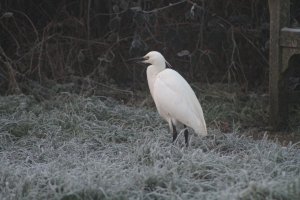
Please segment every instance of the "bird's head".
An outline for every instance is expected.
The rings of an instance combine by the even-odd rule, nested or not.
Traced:
[[[146,54],[146,55],[142,57],[143,59],[142,63],[145,63],[157,66],[161,66],[165,68],[167,63],[168,68],[169,67],[172,68],[171,64],[167,61],[165,59],[161,53],[156,51],[150,51],[150,52]]]
[[[141,62],[146,63],[153,65],[157,65],[159,66],[161,65],[165,65],[165,59],[162,55],[162,54],[156,51],[151,51],[144,56],[143,57],[143,61]]]
[[[157,51],[151,51],[144,56],[140,58],[135,58],[129,59],[129,61],[133,61],[134,60],[138,62],[139,63],[144,63],[152,65],[159,67],[161,67],[165,68],[167,63],[168,67],[172,67],[165,59],[161,53]]]

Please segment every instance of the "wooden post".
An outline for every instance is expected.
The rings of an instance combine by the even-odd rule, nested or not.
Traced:
[[[276,129],[282,128],[286,126],[288,121],[288,101],[286,83],[284,75],[282,72],[282,50],[280,46],[280,34],[282,27],[289,27],[290,15],[290,0],[269,0],[270,24],[270,41],[269,64],[269,89],[270,101],[269,99],[270,107],[270,125]]]

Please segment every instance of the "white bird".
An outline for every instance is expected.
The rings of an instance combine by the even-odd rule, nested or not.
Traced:
[[[157,109],[162,118],[164,118],[168,122],[170,130],[173,134],[173,142],[177,139],[177,134],[176,127],[184,125],[185,130],[184,133],[186,146],[188,146],[188,133],[186,126],[190,127],[200,136],[207,136],[207,130],[202,108],[194,92],[190,86],[187,82],[179,73],[172,69],[166,67],[166,62],[169,66],[169,64],[162,55],[162,54],[156,51],[151,51],[143,57],[143,63],[151,64],[147,68],[147,77],[149,89],[155,103]]]

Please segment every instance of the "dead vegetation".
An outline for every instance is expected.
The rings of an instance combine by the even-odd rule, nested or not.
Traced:
[[[216,1],[179,1],[173,4],[159,1],[129,1],[125,0],[107,1],[78,0],[74,1],[66,0],[61,2],[35,1],[26,2],[21,0],[14,3],[10,1],[2,1],[0,10],[1,42],[0,56],[1,72],[0,93],[5,94],[21,93],[34,95],[44,98],[44,92],[41,87],[48,88],[56,84],[76,84],[75,92],[81,92],[90,89],[89,93],[94,94],[94,88],[101,84],[108,86],[116,85],[121,88],[132,91],[139,90],[145,87],[141,82],[145,77],[143,68],[127,62],[128,58],[139,56],[150,50],[160,50],[177,69],[192,81],[211,82],[237,82],[247,90],[267,82],[267,65],[268,18],[267,1],[242,1],[238,3],[232,0],[220,3]]]

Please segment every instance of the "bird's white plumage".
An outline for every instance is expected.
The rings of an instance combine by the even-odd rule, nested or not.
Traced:
[[[171,120],[176,126],[179,122],[189,127],[193,128],[195,132],[201,135],[207,135],[206,126],[203,116],[203,112],[198,100],[192,89],[182,76],[177,72],[171,69],[165,69],[157,75],[156,79],[153,86],[153,98],[159,113],[163,118],[169,122]]]
[[[187,82],[179,73],[174,70],[170,69],[166,69],[164,57],[158,52],[152,51],[147,54],[144,58],[147,59],[144,63],[148,63],[152,64],[147,68],[147,75],[148,83],[152,97],[153,97],[155,104],[159,113],[169,124],[171,131],[172,129],[172,122],[174,125],[183,124],[192,128],[199,135],[205,136],[207,133],[206,125],[202,109],[200,104],[195,94],[190,86]]]

